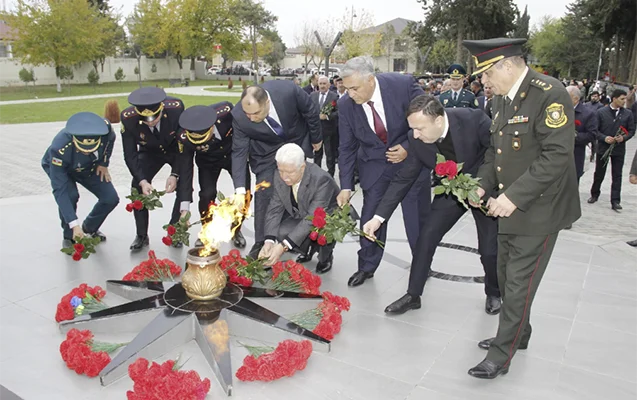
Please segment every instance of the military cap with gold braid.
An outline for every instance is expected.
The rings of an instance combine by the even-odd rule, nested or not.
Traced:
[[[213,128],[217,120],[217,110],[210,106],[196,105],[198,106],[192,106],[181,113],[179,120],[179,126],[183,129],[186,136],[190,142],[196,145],[206,143],[211,137],[213,133]]]
[[[524,56],[523,46],[528,40],[524,38],[494,38],[483,40],[464,40],[463,44],[469,51],[473,55],[473,59],[475,63],[475,70],[472,74],[475,75],[483,72],[490,68],[502,59],[515,56]]]
[[[447,73],[449,74],[450,78],[454,78],[457,79],[462,78],[466,75],[466,71],[464,67],[462,65],[458,64],[453,64],[448,68]]]
[[[87,153],[92,153],[98,149],[101,143],[101,137],[108,134],[111,129],[109,122],[95,113],[89,112],[79,112],[70,117],[65,126],[66,131],[73,136],[73,143],[77,150]]]
[[[137,113],[141,118],[148,122],[154,121],[160,114],[164,107],[164,103],[163,103],[167,96],[163,89],[155,87],[146,87],[135,90],[131,93],[128,98],[129,103],[134,106]]]

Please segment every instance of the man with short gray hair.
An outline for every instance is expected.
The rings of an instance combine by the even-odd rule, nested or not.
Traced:
[[[368,57],[356,57],[348,61],[343,68],[341,76],[348,94],[339,99],[339,162],[341,191],[337,199],[340,206],[349,202],[354,188],[354,168],[358,165],[360,184],[363,194],[363,206],[361,216],[361,227],[374,217],[375,211],[395,174],[402,169],[409,149],[408,134],[410,130],[406,117],[406,112],[412,99],[425,93],[412,76],[393,73],[374,74],[374,66]],[[415,250],[420,229],[430,205],[429,171],[424,170],[402,202],[403,216],[408,240],[413,254]],[[358,269],[348,281],[348,286],[358,286],[374,276],[383,256],[383,249],[376,242],[361,240],[358,255]],[[377,233],[378,240],[385,242],[387,235],[387,224],[384,223]]]
[[[587,145],[596,139],[597,125],[597,119],[594,111],[581,102],[581,92],[579,88],[575,86],[569,86],[565,88],[569,94],[574,108],[575,116],[575,139],[574,154],[575,164],[578,182],[584,172],[584,166],[586,154],[586,149]]]
[[[273,179],[273,192],[270,200],[265,219],[265,243],[259,254],[259,258],[267,258],[266,265],[272,265],[278,261],[284,252],[294,250],[302,254],[307,254],[310,247],[318,248],[318,261],[316,269],[316,273],[325,273],[332,268],[334,243],[322,245],[311,240],[309,236],[312,230],[312,222],[306,218],[312,216],[317,208],[322,208],[328,213],[335,209],[337,205],[336,198],[339,189],[337,184],[328,173],[315,164],[306,162],[304,150],[298,145],[290,143],[282,146],[276,153],[277,172]]]

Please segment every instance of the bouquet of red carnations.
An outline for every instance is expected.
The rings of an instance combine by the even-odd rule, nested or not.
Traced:
[[[72,255],[73,260],[77,261],[88,258],[90,255],[95,253],[95,248],[102,240],[98,237],[94,237],[86,234],[83,238],[74,238],[75,244],[71,247],[66,247],[61,249],[62,252],[69,255]]]
[[[277,290],[281,290],[297,292],[308,294],[320,294],[321,278],[310,271],[301,264],[291,260],[284,262],[279,261],[272,266],[272,276],[271,281],[266,284],[267,288]]]
[[[126,205],[126,209],[129,213],[135,210],[139,211],[145,208],[149,210],[153,210],[156,208],[160,208],[164,206],[159,199],[167,192],[163,191],[158,191],[154,189],[152,191],[149,195],[145,195],[140,193],[136,188],[131,188],[131,195],[125,197],[131,201],[131,202]]]
[[[240,344],[250,352],[250,355],[245,357],[243,364],[236,372],[236,376],[239,380],[246,381],[272,381],[287,376],[293,376],[295,372],[304,369],[312,352],[312,344],[307,340],[299,342],[291,340],[286,340],[278,344],[276,348],[265,346],[251,346]]]
[[[55,318],[57,322],[74,319],[76,315],[80,315],[97,311],[104,309],[109,307],[101,300],[107,293],[99,286],[91,287],[84,283],[73,289],[67,294],[62,297],[60,302],[57,306]]]
[[[68,368],[81,375],[85,374],[89,377],[94,377],[98,375],[104,367],[110,363],[111,359],[109,354],[127,344],[125,343],[111,343],[94,341],[92,333],[88,330],[81,331],[76,329],[71,329],[67,334],[66,338],[61,344],[59,349],[62,357]]]
[[[305,217],[312,222],[312,229],[308,237],[320,246],[324,246],[334,242],[342,242],[347,234],[358,236],[367,237],[363,231],[357,228],[357,224],[351,215],[351,205],[348,203],[342,207],[338,207],[329,214],[327,214],[324,208],[320,207],[316,208],[312,216]],[[382,248],[384,248],[384,242],[377,240],[373,240]]]
[[[180,371],[181,366],[177,364],[175,360],[169,360],[160,365],[154,361],[149,367],[149,361],[141,357],[128,367],[129,376],[134,381],[133,391],[127,391],[127,400],[204,400],[210,389],[211,382],[208,378],[201,380],[197,372],[193,371]]]
[[[121,279],[125,281],[175,281],[175,277],[179,276],[182,272],[182,268],[169,259],[157,259],[154,251],[150,250],[148,253],[149,259],[140,263]]]
[[[442,178],[439,185],[434,188],[434,195],[452,195],[467,209],[469,209],[468,202],[476,203],[480,203],[480,199],[478,196],[477,191],[480,186],[480,178],[475,178],[468,174],[460,173],[464,163],[457,163],[452,160],[446,160],[443,155],[437,153],[437,163],[435,169],[435,173],[438,177]],[[486,214],[489,210],[481,204],[480,209]]]
[[[165,245],[169,246],[180,243],[184,244],[189,247],[189,240],[190,236],[189,229],[191,225],[189,222],[191,215],[189,211],[184,216],[180,218],[178,222],[173,225],[169,224],[163,226],[163,229],[167,231],[167,236],[163,237],[162,241]]]
[[[250,258],[244,259],[238,250],[232,249],[227,256],[223,256],[219,264],[220,268],[227,274],[230,282],[247,287],[251,287],[254,281],[265,284],[269,277],[267,272],[265,270],[263,260],[258,259],[254,260]]]
[[[306,329],[310,330],[314,333],[328,340],[332,340],[336,334],[340,332],[342,321],[341,312],[350,310],[350,301],[345,297],[337,296],[325,291],[322,295],[324,300],[316,308],[291,316],[289,320]]]
[[[608,164],[611,155],[618,142],[617,143],[617,138],[622,137],[624,141],[625,139],[629,133],[627,129],[625,127],[621,126],[620,126],[616,133],[614,137],[615,140],[603,154],[600,158],[600,161],[602,161],[604,166]]]

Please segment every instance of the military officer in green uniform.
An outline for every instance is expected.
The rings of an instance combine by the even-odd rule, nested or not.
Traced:
[[[463,88],[463,84],[466,71],[462,65],[456,64],[452,64],[447,71],[450,79],[450,90],[445,91],[439,96],[439,100],[445,108],[478,108],[478,102],[472,92]]]
[[[533,300],[554,248],[559,231],[574,223],[581,214],[573,151],[575,134],[574,113],[570,97],[562,84],[554,78],[540,74],[528,68],[524,60],[522,46],[527,39],[497,38],[463,42],[473,55],[477,73],[482,73],[483,83],[492,87],[494,92],[490,147],[485,155],[485,160],[478,173],[482,183],[478,193],[491,214],[499,218],[498,245],[498,280],[503,302],[496,336],[478,343],[480,348],[488,350],[486,358],[467,372],[474,377],[492,379],[508,372],[513,357],[518,349],[527,349],[531,335],[530,313]]]

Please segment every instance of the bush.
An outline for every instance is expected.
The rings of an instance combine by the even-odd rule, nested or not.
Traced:
[[[121,83],[125,78],[127,76],[125,76],[122,68],[120,66],[114,75],[115,80]]]
[[[157,68],[155,63],[153,63],[151,67],[151,71],[152,73],[156,73],[157,72]]]
[[[33,82],[35,86],[35,80],[34,73],[33,69],[29,70],[23,67],[19,72],[19,77],[22,82],[24,82],[28,89],[28,84],[29,82]]]
[[[228,89],[232,89],[233,87],[233,82],[231,78],[229,76],[228,78],[228,82],[227,87]]]
[[[138,67],[136,66],[134,70],[134,74],[137,75],[141,74],[140,73],[140,71]]]
[[[87,78],[90,85],[91,84],[93,87],[95,92],[95,87],[99,82],[100,76],[99,78],[99,73],[93,69],[93,70],[90,71]]]
[[[247,86],[247,81],[242,81],[242,86],[243,90],[246,90],[248,85]]]

